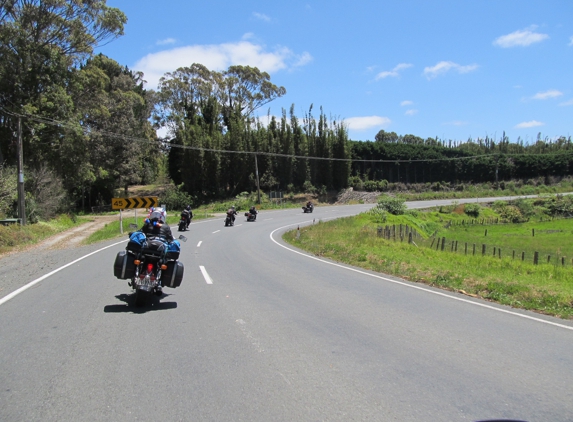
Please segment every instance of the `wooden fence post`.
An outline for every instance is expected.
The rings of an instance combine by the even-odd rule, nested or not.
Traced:
[[[537,265],[538,263],[539,254],[536,250],[534,253],[534,265]]]
[[[525,258],[525,252],[522,252],[521,259],[523,262]]]
[[[446,238],[444,237],[442,237],[441,251],[444,251],[445,244]]]
[[[482,256],[485,256],[486,250],[486,245],[484,244],[482,244]]]

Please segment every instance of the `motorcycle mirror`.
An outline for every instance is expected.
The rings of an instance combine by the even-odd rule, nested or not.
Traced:
[[[177,238],[183,241],[184,242],[188,241],[187,240],[187,237],[186,237],[182,235],[181,235]]]
[[[133,223],[131,223],[130,225],[129,223],[129,228],[136,229],[139,227],[135,224]]]

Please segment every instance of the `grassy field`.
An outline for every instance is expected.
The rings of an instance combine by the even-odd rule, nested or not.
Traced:
[[[519,308],[527,309],[567,319],[573,318],[573,269],[570,258],[567,266],[548,264],[541,259],[539,265],[534,265],[531,260],[512,259],[512,255],[503,253],[501,258],[487,254],[483,257],[480,252],[486,226],[460,227],[446,230],[443,223],[450,219],[455,220],[456,216],[439,214],[421,216],[426,213],[419,213],[417,217],[413,215],[400,215],[393,221],[387,221],[385,225],[408,224],[419,229],[423,237],[415,240],[416,245],[403,241],[388,240],[378,236],[377,229],[380,225],[372,221],[372,216],[366,214],[301,228],[299,239],[294,231],[285,234],[284,239],[293,245],[317,255],[378,272],[395,275],[413,281],[467,294]],[[573,219],[543,222],[533,222],[516,225],[488,225],[488,243],[495,244],[504,251],[515,250],[551,250],[573,256],[569,238],[573,230]],[[441,236],[458,240],[458,252],[451,252],[449,245],[443,251],[428,247],[432,240],[426,233],[435,231]],[[459,248],[459,242],[479,244],[479,253],[465,255],[464,248]],[[536,237],[531,236],[531,227],[536,227]]]

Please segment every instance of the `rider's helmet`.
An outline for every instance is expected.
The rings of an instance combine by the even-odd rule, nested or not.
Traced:
[[[150,213],[149,218],[152,221],[158,221],[162,223],[165,223],[166,219],[166,213],[164,209],[160,207],[156,208],[154,208],[154,210]]]
[[[188,211],[192,210],[191,209],[191,206],[189,205],[188,205],[184,208]]]
[[[231,207],[234,212],[235,210],[235,205],[234,205]]]

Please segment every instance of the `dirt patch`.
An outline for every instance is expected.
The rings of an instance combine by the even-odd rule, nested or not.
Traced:
[[[12,251],[0,254],[0,258],[16,253],[31,251],[35,251],[65,249],[78,247],[92,234],[98,230],[104,228],[106,224],[119,220],[118,215],[95,215],[86,217],[92,220],[75,227],[53,235],[36,244],[23,246],[15,248]],[[134,217],[134,210],[125,210],[123,213],[123,218]],[[138,215],[145,215],[145,209],[138,210]]]

